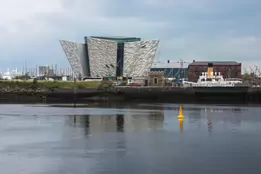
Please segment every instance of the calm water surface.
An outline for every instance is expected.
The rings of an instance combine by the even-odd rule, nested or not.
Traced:
[[[50,107],[42,105],[0,105],[0,174],[101,174],[105,173],[118,174],[170,173],[181,174],[242,174],[261,174],[261,107],[220,106],[184,105],[185,120],[181,125],[177,119],[179,106],[171,104],[139,104],[109,104],[105,105],[91,104],[86,107],[75,108],[57,107]]]

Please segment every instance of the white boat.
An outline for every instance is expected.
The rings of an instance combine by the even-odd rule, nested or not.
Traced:
[[[197,87],[233,87],[238,84],[242,84],[242,81],[239,79],[224,79],[220,72],[213,72],[213,68],[212,67],[208,67],[208,72],[202,72],[202,75],[200,75],[197,82],[195,82],[183,81],[183,85],[184,87],[188,86]]]

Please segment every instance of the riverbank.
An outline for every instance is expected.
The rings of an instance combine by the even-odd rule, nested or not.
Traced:
[[[75,83],[71,81],[36,81],[38,80],[32,81],[28,81],[15,80],[11,81],[0,81],[0,92],[5,93],[33,93],[50,92],[56,90],[65,90],[70,91],[70,89],[95,89],[99,88],[100,84],[100,82],[86,82],[78,81]]]
[[[67,89],[57,90],[45,92],[22,92],[24,93],[18,92],[0,92],[0,103],[4,104],[5,103],[13,104],[18,103],[73,103],[100,102],[108,102],[123,101],[124,99],[123,95],[118,95],[114,93],[106,93],[101,91],[97,91],[97,89],[93,88],[89,88],[91,89],[77,89],[77,91],[75,94],[73,89]]]
[[[152,87],[140,87],[118,86],[113,87],[111,83],[91,82],[79,82],[47,81],[0,81],[0,103],[21,103],[25,102],[48,103],[71,103],[69,102],[85,103],[90,101],[99,102],[131,101],[150,102],[188,103],[241,103],[261,103],[261,88],[250,88],[246,86],[230,87]]]
[[[53,90],[37,92],[0,92],[0,103],[21,103],[25,102],[48,103],[70,103],[107,102],[113,102],[118,101],[127,102],[131,101],[142,102],[187,103],[198,103],[227,104],[234,104],[261,103],[261,88],[255,88],[241,87],[233,88],[235,87],[227,88],[218,87],[206,88],[191,88],[171,87],[167,88],[157,87],[114,87],[108,91],[100,90],[96,88],[83,88],[81,89],[77,88],[74,92],[74,88],[62,88],[64,89],[54,88]]]

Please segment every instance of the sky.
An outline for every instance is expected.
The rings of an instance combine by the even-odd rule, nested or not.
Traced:
[[[242,62],[243,66],[247,67],[261,64],[261,0],[130,0],[41,0],[37,1],[33,0],[9,0],[1,2],[0,11],[0,69],[13,68],[22,68],[23,62],[27,61],[27,66],[32,68],[38,65],[45,65],[58,64],[58,67],[69,67],[69,64],[59,42],[60,39],[69,40],[79,42],[84,42],[84,36],[100,35],[103,36],[131,36],[140,37],[145,40],[152,39],[159,39],[161,43],[156,57],[162,61],[172,60],[177,61],[181,59],[188,62],[195,60],[218,60],[235,61]]]

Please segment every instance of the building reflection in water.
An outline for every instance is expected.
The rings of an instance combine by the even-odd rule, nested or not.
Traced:
[[[123,132],[124,130],[124,115],[122,114],[117,114],[116,118],[117,128],[117,132]]]
[[[119,113],[113,113],[110,115],[86,115],[70,116],[70,125],[75,127],[79,127],[84,128],[85,134],[89,134],[107,132],[115,132],[138,131],[144,131],[159,130],[166,129],[166,125],[173,120],[178,121],[173,117],[172,112],[165,112],[163,107],[161,110],[158,105],[158,108],[153,110],[146,110],[132,109],[117,111],[115,111]],[[185,117],[187,126],[187,129],[197,129],[204,126],[204,129],[209,132],[213,132],[213,128],[219,129],[221,127],[236,130],[240,128],[241,124],[242,115],[247,110],[239,109],[222,109],[203,108],[195,110],[192,109],[186,113]],[[181,134],[184,128],[185,131],[184,125],[184,121],[179,122],[179,127]],[[166,124],[164,124],[164,112],[166,115]],[[173,125],[169,128],[172,129]]]
[[[73,119],[74,121],[74,125],[76,125],[76,116],[74,116]]]
[[[206,109],[205,107],[205,115],[206,119],[205,122],[208,128],[208,131],[211,132],[213,131],[213,127],[215,123],[215,127],[219,127],[221,126],[226,129],[231,129],[236,130],[240,128],[242,120],[241,115],[244,114],[247,109],[235,108],[224,108],[226,109],[218,108],[210,108]]]
[[[164,117],[164,115],[163,110],[157,110],[157,111],[149,113],[148,114],[148,125],[150,129],[157,130],[163,129]]]
[[[88,135],[89,133],[90,123],[89,119],[89,115],[86,115],[84,116],[85,122],[84,121],[85,125],[84,123],[85,130],[85,135]]]
[[[212,132],[212,120],[210,119],[208,119],[208,131],[211,132]]]
[[[74,126],[72,127],[79,127],[84,128],[85,132],[85,134],[88,134],[89,132],[90,124],[89,117],[91,116],[87,115],[76,115],[72,116],[69,116],[69,120],[70,120],[69,124],[72,125]]]
[[[156,110],[158,111],[148,112],[143,112],[139,114],[135,113],[135,115],[132,115],[132,113],[125,114],[105,115],[100,115],[102,116],[96,115],[88,115],[76,116],[70,117],[71,119],[70,123],[75,127],[80,127],[85,129],[85,134],[89,134],[105,132],[124,132],[125,130],[132,131],[156,130],[158,130],[163,129],[164,115],[162,110]]]

